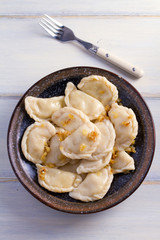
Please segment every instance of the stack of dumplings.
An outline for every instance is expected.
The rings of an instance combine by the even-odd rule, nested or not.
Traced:
[[[118,91],[116,87],[103,76],[92,75],[81,79],[77,87],[71,82],[66,83],[65,96],[61,96],[48,98],[38,98],[30,96],[25,98],[25,108],[30,117],[36,121],[25,130],[22,140],[21,147],[25,158],[36,164],[39,184],[44,188],[50,191],[60,193],[69,192],[69,196],[73,198],[84,202],[95,201],[103,198],[109,189],[113,180],[114,174],[125,173],[135,169],[134,159],[128,154],[135,151],[134,142],[138,132],[138,124],[133,110],[119,104]]]

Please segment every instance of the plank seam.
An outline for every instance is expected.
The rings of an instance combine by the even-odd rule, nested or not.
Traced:
[[[83,14],[71,15],[67,14],[69,15],[49,15],[55,18],[63,17],[64,18],[76,18],[74,17],[83,18],[115,18],[137,18],[135,17],[142,18],[159,18],[160,16],[159,14],[152,15],[146,14],[128,14],[124,15],[126,14],[105,14],[107,15],[103,14]],[[23,19],[32,18],[40,18],[44,15],[42,14],[33,15],[25,14],[2,14],[1,13],[0,18],[15,18],[20,19],[25,18]]]

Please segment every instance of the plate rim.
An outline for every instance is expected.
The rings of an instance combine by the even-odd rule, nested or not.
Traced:
[[[28,192],[30,192],[32,196],[33,196],[41,202],[50,207],[56,210],[69,213],[76,214],[83,214],[94,213],[109,209],[117,205],[125,200],[130,196],[137,190],[144,180],[152,164],[155,151],[156,142],[155,135],[155,127],[152,115],[149,108],[147,104],[139,92],[135,87],[122,77],[110,71],[98,67],[84,66],[75,66],[71,67],[58,70],[47,75],[42,78],[36,82],[29,88],[24,93],[19,100],[14,109],[10,119],[8,128],[7,137],[7,149],[10,163],[14,172],[18,179]],[[44,196],[41,197],[41,195],[34,192],[35,187],[32,191],[28,186],[28,182],[26,178],[28,178],[28,176],[24,170],[23,171],[23,175],[21,171],[17,171],[18,166],[17,165],[16,160],[12,159],[11,152],[10,141],[11,135],[10,137],[11,132],[12,124],[13,121],[18,107],[23,101],[28,92],[41,82],[42,82],[47,78],[51,77],[52,75],[59,74],[64,71],[70,71],[77,68],[78,69],[84,69],[98,70],[106,72],[110,74],[114,77],[118,77],[120,79],[130,87],[138,96],[141,100],[145,106],[150,116],[150,118],[152,125],[153,131],[152,135],[153,139],[153,148],[151,158],[149,164],[148,164],[144,174],[138,182],[132,189],[129,193],[127,196],[127,194],[109,206],[103,206],[100,208],[91,210],[91,209],[84,211],[77,210],[64,209],[63,207],[59,206],[57,207],[55,203],[49,202],[44,199]],[[55,196],[52,197],[56,198]],[[84,204],[83,202],[81,205]],[[70,203],[73,204],[73,202]]]

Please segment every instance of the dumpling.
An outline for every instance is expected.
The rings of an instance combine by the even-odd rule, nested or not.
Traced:
[[[106,119],[105,120],[100,122],[96,122],[95,125],[97,126],[101,133],[101,138],[98,146],[95,152],[94,151],[94,155],[95,155],[106,153],[112,150],[114,145],[115,139],[115,131],[111,122],[109,121],[111,120]]]
[[[73,107],[80,110],[88,116],[90,120],[92,120],[96,119],[99,115],[104,114],[105,114],[105,109],[101,102],[87,94],[77,89],[72,82],[68,82],[65,91],[65,102],[67,106],[72,107]]]
[[[104,119],[104,120],[100,122],[96,122],[95,124],[99,130],[100,130],[101,134],[100,140],[96,150],[88,159],[89,160],[98,160],[103,158],[108,152],[112,151],[115,141],[115,131],[112,124],[109,119]]]
[[[52,165],[57,167],[62,166],[69,162],[69,159],[61,153],[60,149],[59,149],[61,141],[62,141],[64,134],[68,134],[64,132],[66,132],[67,131],[63,132],[60,132],[60,131],[50,139],[50,143],[49,144],[50,150],[46,157],[46,159],[45,164],[49,166],[53,166]]]
[[[95,161],[91,161],[84,159],[83,159],[77,168],[77,173],[79,174],[91,172],[96,172],[103,168],[110,162],[112,154],[112,152],[110,152],[106,154],[106,156],[99,160]]]
[[[132,109],[122,106],[121,106],[116,103],[115,102],[112,106],[111,110],[108,112],[110,119],[113,124],[115,128],[116,136],[115,146],[116,150],[121,151],[131,145],[136,136],[138,132],[138,123],[136,119],[136,117]]]
[[[55,127],[49,122],[48,121],[44,121],[40,123],[36,122],[28,127],[25,132],[22,139],[21,145],[22,151],[25,157],[25,158],[34,163],[41,163],[44,161],[47,154],[49,152],[48,143],[47,143],[50,138],[55,135],[56,131]]]
[[[85,77],[81,80],[77,87],[84,92],[97,99],[105,106],[110,105],[115,102],[118,98],[118,91],[115,85],[114,85],[104,77],[96,75],[90,75],[92,76]]]
[[[113,178],[113,174],[111,170],[110,166],[108,166],[95,173],[88,173],[86,177],[78,187],[73,189],[73,191],[69,193],[69,196],[75,199],[77,199],[86,202],[98,200],[103,198],[109,189],[111,185]]]
[[[89,119],[82,111],[81,111],[77,109],[70,107],[64,107],[64,108],[57,110],[54,114],[53,112],[52,119],[53,123],[57,124],[56,125],[69,131],[73,131],[75,130],[84,123],[90,120]]]
[[[60,146],[60,150],[62,153],[64,155],[69,158],[74,159],[81,159],[87,157],[89,157],[96,149],[100,139],[101,134],[99,130],[96,126],[96,125],[89,121],[89,122],[86,123],[82,125],[70,135],[63,141],[61,142]]]
[[[135,167],[134,160],[129,154],[124,151],[120,151],[118,152],[117,153],[117,157],[112,160],[110,164],[113,172],[113,174],[120,173],[124,172],[124,173],[129,171],[131,170],[135,170]]]
[[[61,108],[65,105],[64,100],[64,96],[55,97],[47,98],[40,98],[29,96],[25,98],[25,108],[30,117],[34,119],[35,121],[50,120],[53,113],[54,112]]]
[[[52,168],[45,166],[39,165],[41,164],[36,164],[37,168],[38,178],[39,184],[46,189],[53,192],[63,193],[64,192],[68,192],[72,191],[74,187],[76,187],[81,183],[82,179],[78,174],[65,171],[57,169],[58,168]]]

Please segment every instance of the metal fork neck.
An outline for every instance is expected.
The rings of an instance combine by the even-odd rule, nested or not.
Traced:
[[[98,47],[88,42],[82,40],[76,37],[75,36],[75,40],[85,47],[85,48],[91,52],[96,54],[98,49]]]

